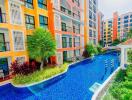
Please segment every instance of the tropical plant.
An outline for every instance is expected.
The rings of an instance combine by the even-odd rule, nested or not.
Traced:
[[[34,72],[35,70],[36,72],[36,68],[37,68],[35,64],[35,62],[25,62],[22,64],[21,64],[16,61],[14,61],[11,65],[12,74],[15,75],[19,75],[17,74],[23,75],[27,75]]]
[[[99,43],[99,45],[103,47],[103,40],[100,40]]]
[[[121,43],[122,42],[118,39],[115,39],[112,44],[114,46],[115,46]]]
[[[128,57],[128,62],[132,63],[132,49],[131,49],[130,50],[129,49],[127,53]]]
[[[127,34],[127,39],[131,39],[132,37],[132,30],[131,28]]]
[[[98,45],[96,46],[98,53],[102,53],[102,49],[101,45]]]
[[[87,44],[86,46],[86,50],[88,53],[89,57],[94,56],[92,55],[98,54],[98,51],[96,47],[92,44]]]
[[[132,100],[132,94],[131,96],[132,92],[132,65],[128,65],[127,70],[120,70],[117,75],[113,83],[112,84],[112,85],[109,90],[109,91],[116,100]]]
[[[30,37],[28,37],[27,41],[29,54],[30,58],[35,59],[40,59],[41,61],[40,69],[42,70],[44,66],[44,61],[55,54],[56,49],[56,45],[55,41],[52,36],[50,32],[49,31],[42,28],[37,28]]]

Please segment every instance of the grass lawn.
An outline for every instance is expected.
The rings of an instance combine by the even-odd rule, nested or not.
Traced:
[[[55,67],[47,67],[42,70],[36,71],[34,73],[27,75],[17,75],[12,79],[12,83],[15,85],[27,85],[35,83],[40,82],[47,79],[52,77],[67,70],[68,68],[68,64],[66,63],[62,65],[58,67],[59,66]]]

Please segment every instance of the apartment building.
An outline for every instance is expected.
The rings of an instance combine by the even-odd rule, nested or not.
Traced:
[[[118,15],[118,13],[116,12],[114,13],[113,14],[113,18],[105,20],[104,23],[104,32],[103,36],[104,34],[103,38],[104,46],[110,46],[114,40],[118,39],[122,40],[126,38],[127,34],[132,27],[132,12],[124,13],[126,14]]]
[[[131,28],[132,30],[132,12],[128,12],[128,13],[123,14],[119,16],[118,17],[118,38],[121,40],[126,38],[127,34],[127,31],[128,33]]]
[[[16,60],[21,63],[29,60],[27,51],[26,50],[26,42],[27,36],[30,36],[33,30],[38,27],[42,27],[46,29],[46,28],[51,30],[52,32],[52,27],[51,22],[48,21],[53,17],[49,17],[49,14],[51,14],[52,9],[50,9],[52,5],[50,1],[50,0],[10,0],[0,0],[0,72],[4,72],[4,76],[8,76],[10,73],[10,69],[9,67],[11,63],[12,62]]]
[[[117,28],[118,20],[118,14],[116,11],[113,15],[113,18],[105,20],[104,23],[103,27],[104,27],[103,41],[104,46],[110,46],[113,42],[113,41],[117,39],[118,33],[118,26]]]
[[[53,4],[54,22],[54,30],[55,38],[57,42],[57,47],[56,60],[58,64],[62,64],[64,62],[70,60],[74,57],[78,57],[82,55],[84,48],[84,25],[82,23],[83,20],[82,19],[83,12],[82,5],[82,0],[53,0]]]
[[[98,24],[97,18],[97,14],[98,2],[97,1],[99,0],[84,0],[84,9],[85,7],[84,12],[84,21],[85,29],[84,29],[86,34],[85,37],[86,37],[85,42],[86,43],[92,43],[96,45],[98,44],[98,26],[97,22]]]
[[[90,42],[91,43],[97,44],[98,43],[97,24],[97,0],[0,0],[0,71],[4,73],[4,76],[8,76],[10,73],[10,67],[9,67],[11,63],[12,62],[16,60],[21,63],[29,60],[28,53],[26,49],[26,42],[27,38],[31,35],[35,28],[39,27],[43,27],[44,29],[48,29],[52,34],[57,44],[57,48],[56,55],[50,58],[49,59],[51,63],[54,63],[61,64],[66,61],[74,60],[75,57],[79,57],[82,56],[84,49],[85,45]]]
[[[98,19],[98,42],[102,41],[103,39],[103,30],[104,32],[103,27],[103,18],[104,16],[102,12],[100,11],[98,11],[98,17],[97,15]]]
[[[16,60],[20,61],[20,62],[28,59],[25,44],[26,30],[25,26],[24,15],[24,2],[23,2],[20,0],[0,0],[0,71],[3,71],[4,75],[7,76],[9,75],[9,70],[10,70],[9,66],[12,61]]]

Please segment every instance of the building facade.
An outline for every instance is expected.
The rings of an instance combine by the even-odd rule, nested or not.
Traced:
[[[105,20],[104,23],[103,27],[104,27],[103,41],[104,46],[111,46],[114,40],[116,40],[118,37],[118,13],[116,12],[114,13],[113,14],[113,18]]]
[[[121,40],[125,39],[127,35],[127,31],[128,33],[131,28],[132,30],[132,12],[127,13],[123,14],[118,17],[118,38]]]
[[[117,39],[122,40],[126,38],[127,34],[132,27],[132,12],[127,13],[120,15],[119,16],[117,12],[116,12],[114,13],[113,14],[113,18],[105,20],[104,23],[104,33],[103,40],[104,46],[110,46],[113,42],[113,41]]]
[[[26,48],[26,43],[27,37],[31,35],[33,30],[38,27],[40,27],[52,29],[52,25],[50,25],[49,19],[50,19],[49,15],[51,12],[50,6],[52,6],[50,0],[44,0],[44,2],[41,0],[4,0],[0,0],[0,71],[3,72],[5,77],[9,75],[10,73],[10,63],[16,60],[21,63],[29,60],[28,54]]]
[[[70,60],[74,57],[78,57],[81,56],[84,49],[84,25],[82,23],[82,11],[83,13],[82,5],[82,1],[80,0],[53,0],[53,5],[54,11],[53,9],[54,17],[54,33],[57,44],[57,49],[56,58],[57,64],[61,64],[66,61]]]
[[[1,66],[0,70],[3,71],[5,77],[9,75],[9,70],[10,70],[9,66],[12,61],[16,60],[23,61],[28,59],[27,54],[25,43],[26,34],[26,30],[24,18],[24,2],[23,2],[20,0],[0,0],[0,68]]]
[[[102,12],[98,11],[98,42],[101,42],[103,38],[103,30],[104,32],[103,25],[103,18],[104,16]]]
[[[62,64],[63,62],[72,60],[76,57],[78,57],[82,56],[85,46],[88,43],[92,43],[96,45],[98,42],[98,36],[97,31],[98,27],[97,22],[97,0],[0,0],[0,72],[3,72],[5,77],[9,75],[10,73],[10,63],[16,60],[21,63],[29,60],[28,53],[26,49],[26,45],[27,37],[31,35],[34,30],[38,27],[42,27],[49,30],[56,41],[57,45],[57,48],[56,55],[50,58],[50,62],[53,63]]]
[[[97,18],[97,12],[98,4],[98,0],[84,0],[84,9],[85,7],[84,12],[84,23],[85,27],[84,25],[85,29],[84,28],[85,32],[86,35],[85,36],[85,44],[90,43],[97,45],[98,43],[98,26],[97,21],[98,23]]]

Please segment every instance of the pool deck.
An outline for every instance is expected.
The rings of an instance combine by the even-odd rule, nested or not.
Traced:
[[[104,95],[102,94],[106,94],[105,93],[108,88],[109,84],[111,84],[112,81],[117,73],[121,68],[122,67],[118,67],[113,73],[113,75],[112,73],[109,77],[101,86],[94,94],[95,95],[93,95],[91,100],[101,100],[101,97]]]

